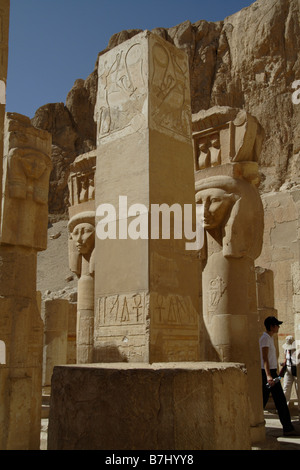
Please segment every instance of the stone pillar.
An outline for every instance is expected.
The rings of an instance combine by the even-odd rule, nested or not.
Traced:
[[[183,214],[183,204],[190,205],[191,213],[195,213],[190,98],[188,70],[188,59],[184,53],[154,34],[145,31],[116,47],[99,58],[98,74],[99,80],[95,117],[97,124],[97,156],[95,192],[97,231],[95,250],[95,362],[146,362],[199,360],[199,324],[197,262],[194,252],[186,250],[184,234],[181,239],[172,227],[178,215],[171,206]],[[166,214],[172,230],[169,236],[154,239],[153,235],[155,212],[163,204],[175,212]]]
[[[0,202],[2,195],[2,173],[3,169],[2,167],[4,138],[4,122],[5,118],[6,96],[7,66],[8,68],[8,53],[9,31],[10,0],[1,0],[0,21]],[[0,205],[0,217],[1,215],[1,203]]]
[[[40,313],[36,285],[37,252],[46,249],[47,237],[47,209],[49,177],[52,166],[51,161],[51,136],[47,132],[33,128],[28,117],[12,114],[6,116],[5,131],[2,213],[1,217],[0,244],[0,337],[6,344],[6,364],[0,366],[0,448],[8,450],[30,450],[39,449],[42,387],[43,324]]]
[[[77,309],[77,303],[73,302],[69,302],[68,326],[68,333],[67,356],[67,364],[75,364],[76,362],[76,341]]]
[[[206,258],[202,275],[203,289],[203,312],[204,320],[211,342],[206,359],[214,360],[216,356],[223,362],[241,362],[246,364],[249,381],[251,432],[253,442],[264,439],[264,422],[261,393],[261,378],[258,339],[258,318],[256,296],[256,285],[254,261],[261,253],[263,229],[263,208],[257,188],[258,180],[258,166],[256,162],[261,142],[261,130],[256,120],[243,111],[227,108],[216,107],[206,112],[202,112],[194,117],[194,128],[196,195],[196,201],[204,205],[205,249]]]
[[[44,301],[43,317],[44,325],[44,339],[43,362],[43,378],[42,385],[47,387],[51,385],[51,379],[54,366],[61,364],[67,364],[68,321],[69,311],[69,304],[67,299],[53,299]]]
[[[71,166],[71,170],[68,183],[69,187],[69,199],[70,203],[69,214],[70,218],[68,226],[70,238],[69,245],[69,264],[71,271],[77,275],[78,279],[77,312],[76,343],[76,362],[80,364],[93,362],[94,320],[94,258],[95,236],[95,202],[94,179],[96,160],[95,151],[78,156]]]

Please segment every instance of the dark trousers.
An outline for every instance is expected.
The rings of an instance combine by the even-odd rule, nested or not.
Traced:
[[[263,400],[263,408],[265,408],[269,398],[271,392],[279,417],[280,421],[283,427],[283,431],[289,431],[294,429],[291,420],[290,414],[284,393],[280,382],[276,383],[274,386],[269,388],[266,386],[267,382],[267,377],[264,369],[262,369],[262,378]],[[272,378],[276,378],[278,376],[276,368],[270,370]]]

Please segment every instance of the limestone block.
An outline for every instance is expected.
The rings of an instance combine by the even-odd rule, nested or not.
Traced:
[[[3,207],[1,223],[1,243],[24,246],[40,250],[45,250],[47,245],[48,199],[49,178],[52,167],[51,158],[51,136],[48,132],[32,127],[30,119],[25,116],[10,113],[6,115],[5,128],[3,187]]]
[[[55,367],[53,375],[48,434],[48,450],[234,450],[250,450],[250,442],[247,376],[241,364],[199,363],[187,363],[147,364],[113,364]]]

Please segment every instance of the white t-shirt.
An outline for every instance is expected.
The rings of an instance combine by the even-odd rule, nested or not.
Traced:
[[[264,364],[262,354],[262,349],[263,347],[267,347],[269,348],[268,352],[268,356],[269,364],[270,369],[277,369],[277,359],[276,350],[273,338],[267,333],[265,331],[259,340],[260,349],[261,367],[263,370],[264,368]]]
[[[287,366],[296,365],[296,350],[286,350],[285,353],[287,361]]]

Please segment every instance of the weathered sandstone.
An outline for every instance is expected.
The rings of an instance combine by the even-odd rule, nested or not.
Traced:
[[[224,450],[250,450],[249,415],[247,393],[247,381],[244,368],[240,364],[218,363],[191,363],[137,364],[101,364],[74,366],[59,366],[54,368],[49,421],[48,450]]]

